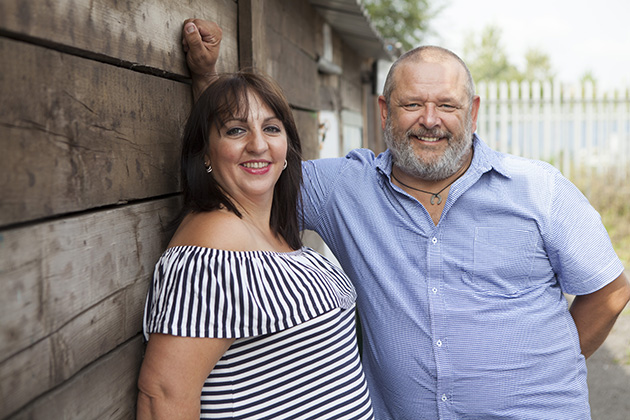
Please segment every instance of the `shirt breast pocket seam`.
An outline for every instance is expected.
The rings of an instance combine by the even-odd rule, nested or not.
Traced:
[[[473,248],[473,269],[471,275],[472,284],[476,290],[488,293],[510,296],[516,295],[532,286],[531,274],[534,260],[535,236],[535,231],[526,229],[500,229],[488,227],[476,227]]]

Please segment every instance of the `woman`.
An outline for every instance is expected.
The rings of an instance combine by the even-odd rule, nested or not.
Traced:
[[[184,218],[156,267],[152,286],[148,294],[144,318],[144,332],[148,343],[139,378],[138,419],[240,418],[245,419],[372,419],[371,404],[358,355],[354,322],[355,291],[347,278],[323,257],[301,244],[297,211],[301,172],[301,146],[290,108],[278,86],[271,80],[256,74],[241,72],[217,77],[197,101],[185,129],[181,164],[184,189]]]

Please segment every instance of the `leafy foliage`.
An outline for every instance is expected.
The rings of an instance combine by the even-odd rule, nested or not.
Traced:
[[[483,28],[479,37],[472,35],[466,38],[463,50],[463,58],[467,63],[476,81],[537,81],[552,80],[554,76],[549,56],[544,52],[530,48],[525,55],[526,66],[523,72],[509,61],[505,47],[501,41],[501,29],[494,25],[489,25]]]
[[[551,80],[554,78],[554,74],[552,70],[552,66],[548,54],[536,49],[531,48],[527,50],[525,55],[526,63],[526,67],[524,75],[525,80],[531,81],[538,80],[538,81]]]
[[[583,170],[578,172],[571,179],[585,195],[589,200],[592,206],[598,211],[609,234],[615,250],[627,269],[630,269],[630,222],[630,191],[627,187],[627,181],[619,176],[616,172],[596,172]]]
[[[429,22],[433,18],[441,11],[441,8],[437,9],[433,9],[430,0],[365,0],[364,4],[375,27],[385,39],[393,44],[400,43],[400,47],[406,51],[411,49],[420,44],[422,40],[430,31]]]

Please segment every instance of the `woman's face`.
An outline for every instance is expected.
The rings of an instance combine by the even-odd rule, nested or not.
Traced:
[[[209,156],[205,157],[212,167],[212,175],[224,191],[242,205],[246,203],[251,203],[256,205],[270,204],[273,198],[273,189],[282,172],[287,153],[287,138],[285,127],[268,106],[261,101],[255,94],[248,92],[249,112],[245,119],[237,119],[227,120],[222,128],[213,127],[209,139]]]

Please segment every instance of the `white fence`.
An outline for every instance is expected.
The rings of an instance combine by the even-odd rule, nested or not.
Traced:
[[[593,84],[587,83],[582,87],[569,87],[552,83],[503,82],[499,83],[481,83],[476,87],[481,99],[477,132],[483,140],[495,149],[522,156],[551,162],[569,178],[578,170],[614,171],[623,180],[628,173],[630,162],[630,89],[605,94],[594,92]]]

